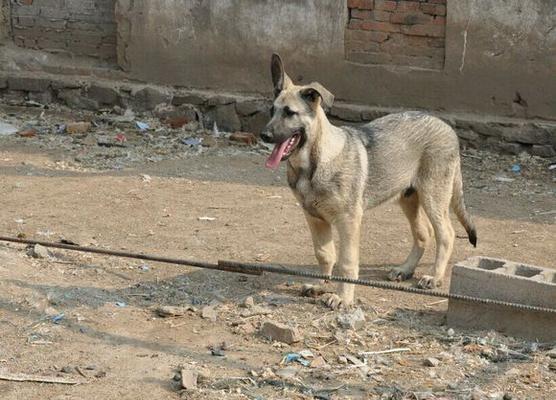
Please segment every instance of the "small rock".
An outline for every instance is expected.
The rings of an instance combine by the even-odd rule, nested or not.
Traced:
[[[63,373],[73,373],[75,372],[75,368],[71,366],[65,366],[59,370]]]
[[[261,334],[271,340],[285,343],[290,344],[301,341],[302,337],[299,331],[295,328],[290,327],[283,324],[276,323],[271,321],[265,321],[261,329]]]
[[[556,347],[547,352],[547,356],[553,359],[556,359]]]
[[[359,329],[363,326],[365,321],[365,317],[364,313],[361,308],[357,308],[356,310],[350,313],[343,313],[337,316],[337,321],[341,328],[355,330]]]
[[[186,315],[188,311],[195,311],[195,308],[191,306],[182,307],[174,306],[159,306],[156,310],[156,312],[159,316],[164,317],[175,317],[182,316]]]
[[[205,319],[207,319],[213,322],[217,321],[217,315],[216,311],[213,306],[206,306],[201,309],[201,317]]]
[[[51,255],[50,251],[45,247],[41,245],[37,244],[28,247],[27,252],[28,255],[34,258],[41,259],[45,258],[49,258]]]
[[[230,140],[233,141],[243,143],[249,145],[253,145],[257,143],[257,139],[255,135],[251,133],[245,132],[235,132],[230,135]]]
[[[551,361],[548,366],[549,370],[556,371],[556,361]]]
[[[508,370],[505,373],[506,376],[514,377],[520,375],[520,370],[517,368],[512,368]]]
[[[267,315],[272,314],[272,310],[269,308],[257,306],[256,305],[251,308],[246,310],[243,310],[240,314],[241,317],[250,317],[258,315]]]
[[[242,307],[247,308],[252,308],[254,305],[254,300],[252,296],[249,296],[245,298],[241,304]]]
[[[423,363],[425,366],[432,367],[437,367],[439,364],[440,366],[440,360],[436,359],[437,358],[429,357],[431,358],[426,358]]]
[[[447,335],[450,337],[453,337],[455,334],[455,332],[453,328],[449,328],[447,331]]]
[[[196,389],[199,375],[197,371],[189,369],[182,369],[180,373],[181,375],[181,384],[182,388],[187,390]]]
[[[197,372],[198,374],[198,383],[203,384],[210,382],[211,377],[211,373],[209,369],[205,368],[199,368]]]
[[[21,129],[17,134],[21,137],[27,137],[25,138],[35,137],[37,134],[38,133],[36,129],[32,128]]]
[[[276,375],[281,378],[286,380],[289,379],[293,378],[298,374],[299,370],[299,368],[291,366],[276,370]]]
[[[69,134],[82,134],[88,132],[91,127],[91,123],[89,122],[75,122],[71,123],[66,124],[66,132]]]
[[[322,356],[318,356],[311,361],[310,367],[313,368],[321,368],[327,365],[326,361]]]

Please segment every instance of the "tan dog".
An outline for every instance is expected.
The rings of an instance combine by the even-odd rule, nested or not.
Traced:
[[[271,68],[275,97],[271,119],[261,136],[265,142],[274,143],[275,147],[267,161],[267,167],[276,169],[281,161],[287,160],[287,176],[289,185],[303,208],[312,236],[316,257],[323,274],[330,275],[336,263],[342,277],[358,278],[360,229],[363,212],[367,202],[373,207],[396,197],[409,221],[414,241],[413,247],[405,262],[400,266],[393,268],[389,275],[390,280],[404,280],[411,277],[424,252],[426,245],[435,234],[436,240],[435,276],[423,276],[417,285],[424,288],[433,288],[442,284],[447,264],[452,252],[455,236],[449,215],[451,206],[468,234],[470,242],[476,246],[477,238],[475,229],[464,205],[458,138],[452,128],[439,119],[420,112],[407,112],[389,115],[359,127],[336,127],[329,122],[322,107],[331,107],[334,97],[322,85],[315,83],[303,86],[295,86],[284,70],[280,57],[275,53],[272,57]],[[323,301],[332,308],[351,305],[354,298],[354,289],[352,284],[340,284],[338,295],[328,293]],[[340,241],[338,259],[332,235],[332,227],[337,229]]]

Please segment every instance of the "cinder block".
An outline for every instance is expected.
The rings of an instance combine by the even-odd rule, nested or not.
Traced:
[[[485,257],[474,257],[456,264],[452,271],[450,293],[548,308],[556,308],[556,270],[545,268],[498,259]],[[468,302],[449,299],[447,325],[473,329],[492,329],[511,336],[521,337],[532,340],[551,341],[556,340],[556,314],[552,313],[526,311],[508,307]]]

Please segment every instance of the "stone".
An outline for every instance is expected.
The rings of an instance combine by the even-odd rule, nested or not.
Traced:
[[[53,102],[53,96],[51,90],[47,90],[43,92],[29,92],[28,96],[27,97],[29,101],[33,101],[39,103],[43,105],[47,105]]]
[[[230,135],[230,140],[248,145],[254,145],[257,143],[257,139],[253,133],[241,132],[235,132]]]
[[[17,90],[33,92],[39,92],[46,91],[49,87],[51,83],[49,79],[42,78],[20,77],[8,77],[8,86],[10,90]]]
[[[556,152],[555,148],[551,145],[533,145],[530,150],[530,153],[537,156],[541,157],[548,158],[556,156]]]
[[[87,97],[95,101],[99,104],[104,105],[108,105],[112,106],[121,104],[120,94],[117,90],[112,87],[108,86],[104,86],[93,84],[86,91]]]
[[[49,258],[51,255],[50,251],[45,247],[39,244],[34,244],[36,245],[29,246],[27,250],[27,254],[32,257],[35,258],[40,259]]]
[[[234,104],[217,105],[215,109],[214,119],[219,129],[224,131],[231,132],[239,131],[241,128],[241,122],[236,112]]]
[[[337,321],[339,326],[345,329],[355,330],[359,329],[364,325],[365,321],[365,316],[363,311],[361,308],[357,308],[356,310],[350,313],[343,313],[337,316]]]
[[[290,366],[288,367],[282,368],[276,371],[275,374],[279,377],[286,380],[294,378],[299,372],[301,370],[297,367]]]
[[[199,375],[197,371],[196,370],[188,369],[183,369],[180,371],[181,379],[181,387],[184,389],[188,390],[192,390],[197,388],[198,379]]]
[[[80,122],[76,122],[68,123],[66,126],[66,132],[69,134],[83,134],[88,132],[91,127],[91,123],[89,122],[82,121]]]
[[[189,311],[195,311],[195,308],[191,306],[182,307],[176,306],[160,306],[156,308],[156,312],[159,316],[164,317],[175,317],[182,316],[186,315]]]
[[[73,108],[95,111],[99,109],[99,104],[95,101],[86,97],[82,96],[80,89],[63,89],[58,91],[57,96],[60,100],[64,102],[68,107]]]
[[[259,113],[264,113],[268,114],[271,106],[269,102],[260,100],[249,100],[245,101],[237,102],[236,107],[237,113],[242,116],[250,116]]]
[[[315,357],[311,362],[310,367],[313,368],[321,368],[327,365],[326,361],[325,360],[322,356],[317,356],[319,357]]]
[[[254,136],[259,136],[264,129],[268,123],[270,119],[270,114],[267,112],[259,112],[252,115],[241,117],[241,129],[245,132],[250,132],[256,135]]]
[[[254,300],[252,296],[249,296],[245,298],[241,304],[242,307],[247,308],[251,308],[255,305]]]
[[[146,111],[155,109],[156,106],[162,103],[166,103],[170,100],[170,95],[164,91],[160,89],[151,87],[146,87],[136,91],[132,91],[132,101],[138,110]]]
[[[213,306],[206,306],[201,309],[201,316],[203,319],[207,319],[213,322],[217,321],[217,315],[216,311]]]
[[[486,257],[473,257],[464,261],[456,263],[452,270],[450,294],[464,295],[533,306],[544,307],[556,309],[556,272],[551,269],[504,260]],[[531,340],[540,340],[550,342],[556,340],[556,319],[553,314],[512,308],[488,304],[465,302],[460,300],[450,299],[448,307],[447,325],[472,329],[492,329],[507,335],[520,337]]]
[[[549,358],[556,359],[556,347],[552,349],[546,353],[546,354]]]
[[[263,324],[260,332],[262,336],[266,337],[271,340],[280,342],[290,344],[298,342],[302,339],[302,335],[300,333],[297,328],[292,327],[282,324],[271,321],[267,321],[263,323]]]
[[[423,364],[428,367],[436,367],[441,364],[439,359],[433,357],[429,357],[429,358],[424,359]]]
[[[172,105],[177,106],[179,106],[183,104],[202,105],[206,102],[206,99],[199,95],[193,94],[188,94],[184,95],[175,95],[172,100]]]

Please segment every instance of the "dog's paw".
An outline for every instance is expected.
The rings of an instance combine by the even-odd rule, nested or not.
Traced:
[[[433,276],[425,275],[419,280],[419,281],[417,285],[418,288],[425,289],[434,289],[442,284],[440,283],[442,282],[437,282]]]
[[[336,310],[346,308],[347,306],[343,301],[340,296],[334,293],[325,293],[320,297],[320,301],[328,307],[333,310]]]
[[[309,284],[304,284],[301,288],[301,296],[303,297],[307,297],[316,298],[326,293],[326,292],[322,286]]]
[[[401,282],[409,279],[413,276],[413,272],[407,271],[406,269],[399,267],[394,267],[389,273],[387,278],[391,281]]]

